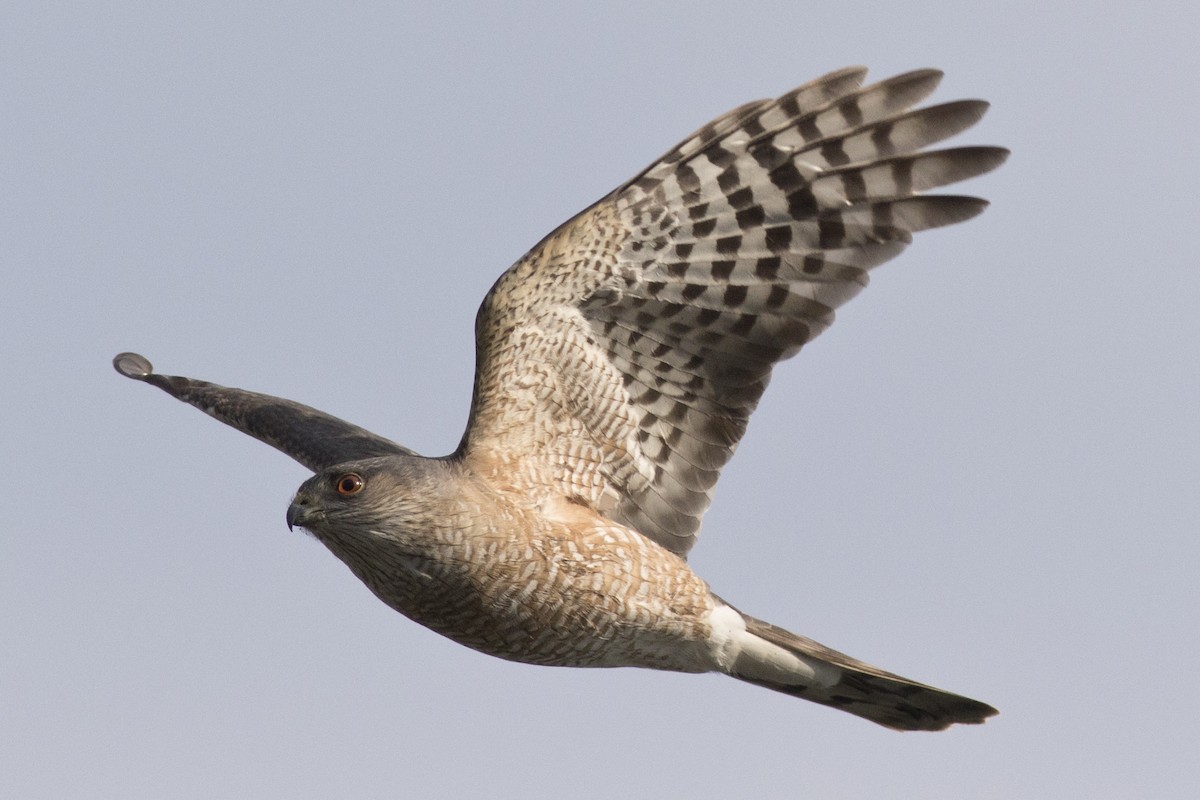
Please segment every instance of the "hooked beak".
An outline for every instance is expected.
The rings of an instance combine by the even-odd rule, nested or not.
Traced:
[[[311,503],[308,498],[298,493],[289,506],[286,513],[286,521],[290,532],[296,526],[304,527],[313,510]]]

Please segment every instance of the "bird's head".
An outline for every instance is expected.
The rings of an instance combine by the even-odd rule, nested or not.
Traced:
[[[388,522],[402,520],[409,515],[412,500],[420,491],[427,470],[421,462],[430,460],[403,456],[387,456],[347,462],[322,469],[300,486],[288,509],[286,518],[289,529],[301,526],[321,538],[323,534],[348,530],[375,530]]]

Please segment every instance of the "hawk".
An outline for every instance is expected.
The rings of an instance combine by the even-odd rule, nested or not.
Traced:
[[[316,409],[267,395],[154,372],[148,359],[128,352],[113,359],[120,374],[148,383],[289,455],[316,473],[301,485],[286,513],[287,524],[309,530],[380,599],[410,619],[477,651],[524,663],[578,667],[638,667],[694,673],[715,672],[832,707],[898,730],[941,730],[955,723],[978,723],[997,712],[990,705],[902,678],[744,613],[717,596],[686,562],[722,467],[730,460],[776,363],[789,357],[833,323],[834,311],[866,286],[869,270],[899,254],[917,231],[964,221],[983,211],[985,200],[923,192],[993,170],[1008,154],[997,146],[924,150],[979,121],[988,104],[974,99],[916,108],[939,84],[940,71],[918,70],[863,87],[866,69],[848,68],[821,77],[778,98],[745,104],[705,125],[642,172],[547,236],[500,277],[482,303],[476,320],[477,362],[469,424],[454,453],[431,459]]]

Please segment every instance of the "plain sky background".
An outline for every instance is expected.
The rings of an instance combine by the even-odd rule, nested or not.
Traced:
[[[0,475],[0,796],[15,798],[449,797],[1194,798],[1200,795],[1200,339],[1198,10],[1188,3],[621,3],[603,4],[205,3],[3,3],[0,7]],[[869,65],[874,78],[929,65],[948,72],[935,100],[986,97],[993,111],[957,142],[1011,147],[1008,165],[963,187],[993,201],[980,219],[924,235],[839,314],[838,324],[778,372],[722,485],[691,562],[721,595],[748,611],[894,671],[993,703],[1002,714],[982,727],[909,735],[717,676],[534,668],[487,658],[435,636],[384,607],[314,540],[284,527],[285,506],[307,471],[284,456],[111,369],[116,351],[140,350],[161,370],[277,394],[330,411],[434,456],[452,450],[466,420],[473,365],[472,320],[481,297],[502,270],[549,231],[718,113],[854,62]]]

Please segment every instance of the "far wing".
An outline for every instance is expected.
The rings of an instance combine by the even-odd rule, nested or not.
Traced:
[[[359,427],[307,406],[284,399],[189,378],[157,374],[148,359],[136,353],[122,353],[114,358],[114,366],[121,375],[151,384],[213,417],[279,450],[315,472],[327,467],[357,459],[398,454],[413,455],[412,451]]]

